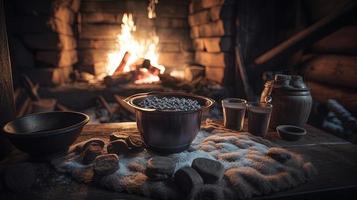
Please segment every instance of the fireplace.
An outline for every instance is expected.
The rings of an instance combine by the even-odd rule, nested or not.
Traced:
[[[212,97],[219,101],[226,97],[241,97],[253,101],[258,99],[266,81],[270,79],[277,73],[287,73],[304,76],[317,103],[324,105],[328,99],[336,99],[352,113],[356,112],[354,70],[356,42],[354,36],[356,29],[353,15],[349,13],[354,7],[342,8],[347,1],[333,2],[323,5],[319,2],[294,1],[289,3],[278,0],[261,3],[253,1],[213,0],[39,0],[5,0],[7,26],[14,83],[16,89],[21,88],[20,80],[21,74],[27,75],[42,98],[53,98],[70,109],[81,110],[98,105],[105,107],[102,102],[111,104],[120,98],[139,92],[156,91],[180,91]],[[19,98],[18,108],[27,103],[28,97]],[[329,70],[324,71],[322,66],[329,66]]]
[[[232,53],[234,41],[234,19],[235,1],[196,1],[191,3],[187,0],[181,1],[173,1],[167,0],[155,1],[114,1],[76,0],[40,2],[35,0],[27,1],[6,1],[8,19],[13,67],[20,73],[26,73],[33,81],[45,86],[56,86],[73,81],[73,73],[84,79],[101,80],[107,75],[111,75],[123,58],[125,51],[131,53],[131,64],[139,59],[149,59],[153,65],[160,68],[160,73],[165,67],[166,73],[183,79],[185,68],[205,66],[206,78],[222,84],[226,81],[228,86],[234,77],[225,78],[224,74],[232,74],[234,70],[234,57]],[[124,71],[128,70],[128,65]]]
[[[347,199],[357,193],[357,117],[357,2],[352,0],[326,1],[314,0],[107,0],[0,0],[0,199],[142,199],[138,195],[153,199],[317,199],[337,197]]]

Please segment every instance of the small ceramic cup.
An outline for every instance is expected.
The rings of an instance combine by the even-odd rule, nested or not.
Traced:
[[[243,99],[235,98],[228,98],[222,100],[222,104],[224,121],[224,126],[227,128],[239,131],[243,129],[244,119],[247,101]]]
[[[247,107],[248,121],[248,132],[249,132],[254,135],[264,137],[268,131],[270,120],[272,110],[273,106],[271,104],[267,103],[258,103],[250,102],[252,103],[248,103]]]

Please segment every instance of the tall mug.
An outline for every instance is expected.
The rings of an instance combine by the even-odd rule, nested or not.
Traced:
[[[246,106],[247,101],[243,99],[233,98],[222,99],[223,114],[224,120],[224,126],[227,128],[239,131],[243,129],[244,118],[245,114]]]
[[[254,135],[264,137],[268,131],[272,109],[273,107],[271,104],[267,103],[248,103],[247,107],[248,119],[248,132],[249,132]]]

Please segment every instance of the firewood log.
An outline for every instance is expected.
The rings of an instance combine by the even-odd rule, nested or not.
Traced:
[[[311,93],[311,94],[314,100],[319,102],[326,103],[328,99],[335,99],[338,101],[350,111],[353,113],[357,113],[357,89],[351,89],[327,85],[316,82],[312,82],[310,81],[306,83],[310,89]]]
[[[304,75],[307,80],[317,81],[334,85],[352,88],[357,88],[357,57],[355,56],[326,55],[318,56],[311,58],[305,65]]]
[[[122,73],[131,55],[129,52],[125,52],[125,53],[120,63],[114,72],[113,75],[116,76]]]
[[[20,117],[28,113],[29,112],[29,108],[31,104],[31,99],[29,98],[28,97],[18,109],[17,107],[17,111],[16,116],[19,117]]]
[[[310,50],[313,52],[324,53],[333,53],[346,54],[350,54],[357,55],[357,37],[355,37],[357,34],[357,26],[355,25],[350,25],[348,26],[342,27],[341,29],[320,40],[313,45]]]
[[[111,108],[109,104],[105,99],[104,97],[100,95],[101,96],[96,97],[98,98],[98,101],[103,107],[104,108],[108,111],[110,117],[112,117],[114,113],[114,109]]]
[[[357,7],[357,3],[354,1],[349,1],[342,6],[338,7],[332,12],[327,15],[308,27],[298,32],[286,40],[259,56],[254,60],[254,64],[258,66],[263,66],[263,64],[270,63],[273,61],[291,54],[299,50],[311,45],[311,44],[336,31],[336,29],[341,27],[347,24],[352,21],[355,17],[354,13],[356,12]]]
[[[352,130],[355,132],[357,132],[357,119],[347,110],[340,104],[335,100],[331,99],[330,98],[327,102],[327,106],[329,109],[329,110],[333,112],[336,116],[342,123],[345,129],[346,128]]]
[[[125,84],[130,82],[133,81],[134,75],[135,77],[135,72],[133,71],[130,72],[122,73],[118,75],[114,76],[106,76],[104,79],[104,84],[108,87],[114,87],[119,85],[120,84]]]
[[[57,104],[55,106],[56,110],[68,112],[71,112],[72,110],[65,106],[57,102]]]
[[[117,95],[114,95],[115,100],[120,107],[124,109],[128,112],[132,114],[135,114],[135,109],[134,109],[131,107],[125,102],[124,101],[123,99],[125,98]]]

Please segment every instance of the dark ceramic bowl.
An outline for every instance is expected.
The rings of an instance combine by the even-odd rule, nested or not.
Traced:
[[[191,144],[200,129],[202,113],[204,110],[208,110],[214,103],[214,101],[208,98],[191,94],[172,92],[157,92],[153,93],[148,93],[136,94],[124,100],[136,111],[136,120],[138,129],[148,149],[163,154],[177,153],[186,150]],[[195,100],[201,105],[201,108],[197,110],[187,111],[180,111],[160,110],[143,108],[138,105],[141,101],[149,96],[166,97],[170,97],[187,98]]]
[[[290,141],[296,141],[300,139],[305,135],[306,135],[306,130],[303,128],[297,126],[289,125],[278,125],[276,129],[280,137],[285,140]]]
[[[20,150],[29,154],[35,157],[45,157],[54,154],[66,151],[71,144],[76,140],[85,124],[89,122],[89,117],[85,114],[77,112],[44,112],[42,113],[37,113],[24,116],[7,123],[4,127],[4,135],[8,137],[11,142]]]

